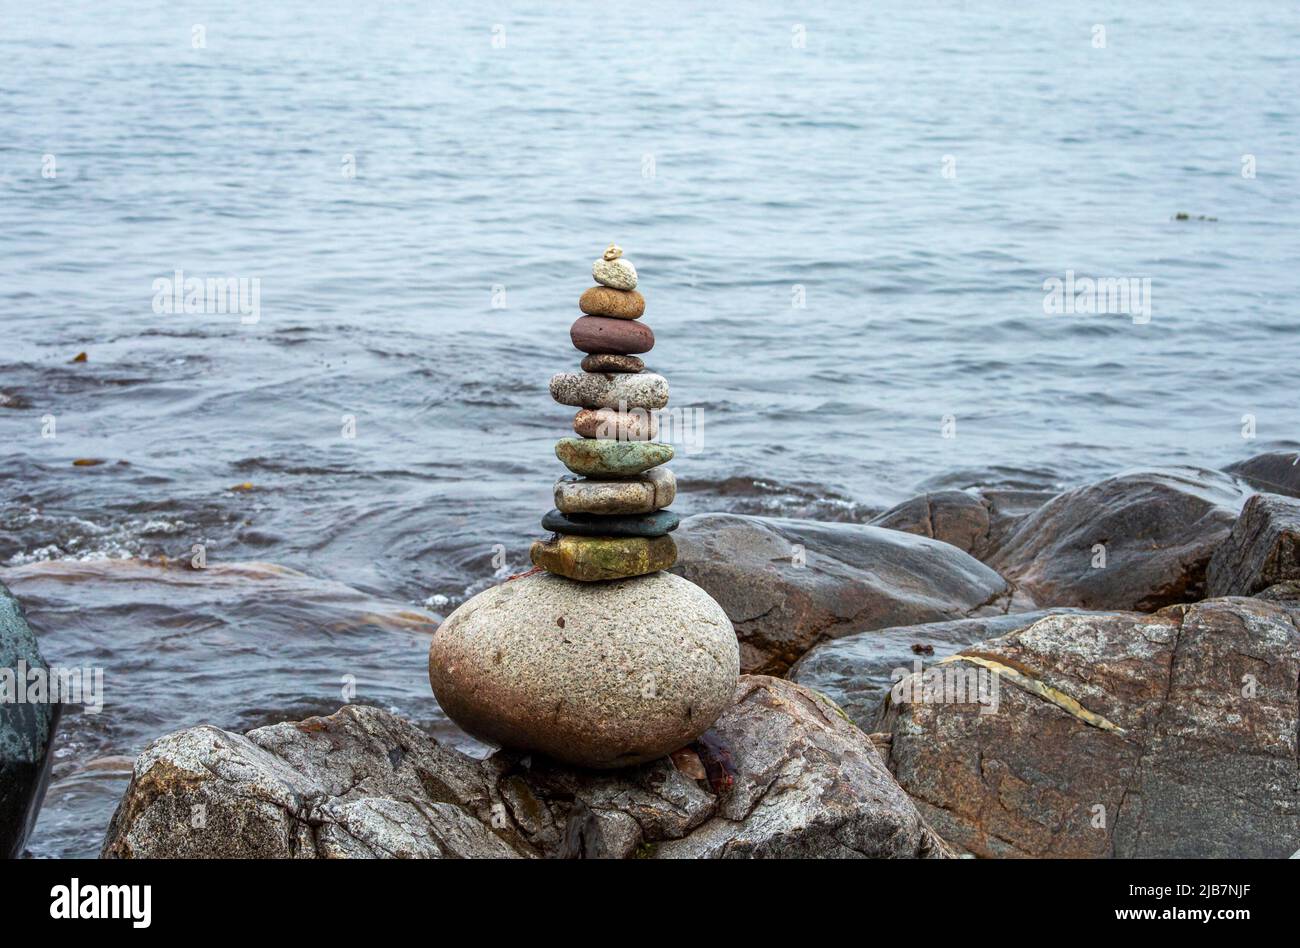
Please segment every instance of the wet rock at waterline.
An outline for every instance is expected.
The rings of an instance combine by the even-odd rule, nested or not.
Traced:
[[[684,519],[674,535],[679,555],[673,570],[700,585],[720,602],[735,626],[741,642],[742,668],[747,672],[781,674],[818,642],[866,630],[984,615],[996,615],[1032,607],[1032,603],[1013,596],[1013,590],[994,571],[953,546],[906,533],[863,525],[722,514],[701,514]]]
[[[435,634],[429,657],[430,682],[443,710],[473,736],[507,747],[540,752],[571,764],[599,768],[624,766],[655,759],[688,743],[704,731],[731,702],[739,669],[736,639],[725,613],[703,590],[667,572],[592,585],[545,573],[514,580],[482,592],[456,610]]]
[[[917,668],[930,668],[947,656],[973,644],[1026,628],[1045,616],[1079,612],[1073,609],[1065,608],[962,619],[872,630],[830,640],[814,647],[791,668],[786,676],[791,680],[822,693],[837,703],[858,726],[869,732],[877,729],[887,696],[894,685]]]
[[[1152,610],[1171,603],[1193,601],[1204,596],[1207,565],[1215,548],[1228,534],[1250,491],[1231,475],[1196,468],[1182,467],[1128,472],[1060,494],[1023,520],[986,562],[1044,606],[1074,606],[1082,608]]]
[[[1207,572],[1208,591],[1211,596],[1252,595],[1276,584],[1300,581],[1300,499],[1271,494],[1256,494],[1249,499],[1229,534],[1213,553]]]
[[[18,601],[4,585],[0,583],[0,858],[18,858],[34,825],[45,793],[60,705],[51,692],[47,666],[40,653],[36,638]]]

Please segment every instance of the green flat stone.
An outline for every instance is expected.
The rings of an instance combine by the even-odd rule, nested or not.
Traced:
[[[653,538],[635,537],[596,537],[561,535],[547,541],[534,541],[529,555],[533,564],[557,575],[584,582],[628,578],[670,568],[676,561],[676,546],[670,535]]]
[[[671,460],[674,454],[673,446],[663,443],[622,441],[611,439],[564,438],[557,442],[555,450],[557,457],[574,473],[586,476],[628,476],[638,474]]]

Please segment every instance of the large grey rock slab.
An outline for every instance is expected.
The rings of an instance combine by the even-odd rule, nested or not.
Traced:
[[[872,629],[1006,612],[1033,604],[1013,598],[1013,589],[993,570],[950,544],[893,530],[862,525],[712,513],[686,518],[674,535],[679,556],[672,570],[702,587],[727,610],[740,642],[743,673],[782,674],[817,642]]]
[[[1207,571],[1209,594],[1213,596],[1250,595],[1280,583],[1300,581],[1300,499],[1271,494],[1256,494],[1249,499],[1229,535],[1214,552]]]
[[[48,779],[52,746],[59,718],[60,704],[48,700],[28,701],[29,697],[39,697],[39,693],[29,692],[30,671],[44,677],[49,668],[40,654],[36,638],[18,601],[4,585],[0,583],[0,858],[15,858],[20,856],[38,815]],[[45,696],[51,697],[47,686]]]
[[[567,766],[542,757],[502,752],[481,761],[445,747],[409,723],[383,710],[351,704],[331,716],[263,727],[238,736],[205,725],[177,732],[152,743],[136,762],[132,781],[109,827],[103,855],[122,858],[527,857],[942,857],[950,855],[891,777],[870,741],[827,701],[787,681],[747,676],[738,683],[734,704],[719,719],[709,744],[725,749],[730,786],[691,778],[668,758],[617,771],[592,771]]]
[[[858,726],[869,732],[876,730],[886,697],[895,683],[915,670],[918,664],[926,667],[972,644],[1025,628],[1047,615],[1078,612],[1074,609],[1062,608],[903,626],[864,632],[825,642],[815,647],[793,666],[787,676],[791,680],[824,694],[841,707]]]
[[[1300,603],[1281,589],[1276,597],[1217,599],[1165,608],[1153,615],[1130,612],[1053,615],[1017,632],[963,649],[940,668],[949,682],[926,691],[917,676],[912,701],[892,702],[885,722],[890,769],[936,831],[955,846],[981,856],[1122,857],[1287,857],[1300,839],[1300,773],[1296,756],[1300,667]],[[984,702],[971,701],[972,675],[984,676]]]
[[[1181,467],[1127,472],[1060,494],[1026,517],[986,562],[1043,606],[1073,606],[1088,609],[1131,609],[1150,611],[1172,603],[1194,601],[1204,596],[1207,564],[1215,548],[1226,537],[1251,490],[1230,475],[1196,468]]]

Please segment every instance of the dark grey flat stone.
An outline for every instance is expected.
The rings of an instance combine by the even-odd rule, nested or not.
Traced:
[[[590,536],[612,536],[655,537],[662,536],[676,529],[680,521],[679,515],[668,510],[660,510],[649,514],[626,515],[566,514],[554,508],[541,519],[543,529],[562,534]]]

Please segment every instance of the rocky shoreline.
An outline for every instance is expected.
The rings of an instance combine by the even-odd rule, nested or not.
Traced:
[[[235,734],[205,725],[160,737],[140,755],[103,847],[107,857],[263,856],[692,857],[1048,857],[1287,857],[1300,848],[1300,475],[1289,455],[1264,455],[1225,471],[1179,468],[1132,471],[1059,493],[974,488],[926,493],[859,525],[712,513],[682,519],[674,572],[700,586],[722,606],[739,640],[742,675],[732,704],[702,738],[684,750],[616,771],[593,771],[510,750],[474,760],[389,712],[350,704],[334,714]],[[956,701],[946,690],[954,681],[971,685]]]

